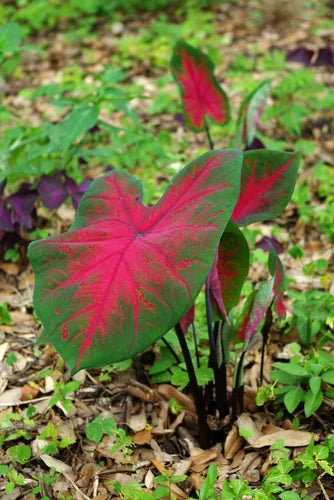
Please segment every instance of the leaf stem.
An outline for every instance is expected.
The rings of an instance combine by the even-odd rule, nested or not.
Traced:
[[[196,360],[197,368],[201,367],[200,366],[200,363],[198,347],[197,335],[194,323],[192,323],[193,338],[194,340],[195,350]]]
[[[213,143],[209,128],[206,117],[205,119],[204,117],[204,124],[207,137],[210,149],[213,150],[214,150],[214,143]]]
[[[198,417],[199,433],[200,446],[204,449],[208,448],[210,443],[209,436],[209,432],[203,398],[201,391],[198,385],[194,368],[191,357],[183,331],[180,324],[178,322],[175,326],[175,329],[180,345],[184,358],[189,378],[189,382],[195,405],[197,416]]]
[[[261,354],[260,380],[260,384],[263,385],[264,373],[264,362],[265,352],[268,340],[270,330],[272,323],[273,318],[272,315],[271,304],[268,309],[266,313],[265,321],[261,331],[263,339],[262,343]]]
[[[241,409],[240,406],[244,406],[240,404],[240,395],[241,393],[243,397],[243,385],[241,388],[240,381],[241,372],[243,365],[244,358],[245,356],[246,350],[243,350],[240,357],[237,368],[236,376],[235,381],[235,385],[232,391],[232,411],[231,422],[232,422],[236,419],[238,408]]]
[[[218,357],[217,349],[216,340],[218,333],[217,328],[215,323],[215,331],[213,330],[212,325],[212,318],[210,300],[210,290],[208,278],[205,285],[205,296],[206,312],[208,333],[210,349],[210,365],[213,370],[214,374],[215,383],[216,403],[216,407],[219,413],[219,417],[222,419],[226,411],[226,402],[224,398],[224,388],[221,380],[219,367],[218,364]],[[219,325],[217,321],[218,327]]]

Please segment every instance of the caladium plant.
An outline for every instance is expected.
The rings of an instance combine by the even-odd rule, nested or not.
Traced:
[[[242,153],[236,150],[222,150],[208,153],[188,164],[171,182],[165,194],[155,206],[146,207],[142,202],[142,186],[138,180],[125,172],[115,171],[93,182],[84,196],[70,231],[57,237],[35,242],[30,245],[28,254],[33,266],[36,278],[35,295],[36,310],[45,328],[40,340],[53,343],[74,372],[84,367],[102,366],[134,356],[170,330],[189,310],[202,286],[212,263],[214,252],[231,214],[239,194]]]
[[[231,396],[233,418],[238,408],[242,412],[242,368],[246,351],[257,331],[261,330],[264,337],[263,354],[271,323],[273,306],[279,315],[284,314],[283,298],[285,281],[282,264],[273,244],[268,239],[270,280],[260,284],[247,299],[241,314],[237,313],[242,289],[249,270],[249,247],[240,227],[280,215],[290,199],[296,180],[300,154],[259,149],[242,152],[236,149],[224,149],[209,152],[192,161],[172,179],[165,193],[155,206],[145,206],[142,202],[143,189],[139,180],[128,173],[115,170],[92,182],[80,202],[74,223],[66,234],[31,243],[28,254],[35,273],[34,305],[44,328],[39,341],[53,344],[74,372],[82,368],[98,367],[135,356],[175,327],[188,373],[199,421],[201,446],[206,448],[210,443],[206,413],[209,406],[199,387],[185,335],[195,316],[195,301],[204,284],[210,354],[209,365],[214,374],[216,408],[221,418],[229,413],[225,366],[229,362],[228,344],[229,332],[233,332],[243,343],[235,378],[235,388]],[[214,65],[206,55],[183,42],[177,42],[171,64],[173,74],[181,92],[186,123],[194,131],[205,129],[212,149],[208,117],[222,125],[229,119],[228,98],[213,74]],[[269,91],[269,82],[263,82],[242,104],[237,125],[238,144],[254,143],[257,124]],[[38,189],[43,199],[43,189],[49,185],[55,187],[55,196],[47,201],[52,207],[71,193],[71,186],[58,174],[51,179],[41,179]]]

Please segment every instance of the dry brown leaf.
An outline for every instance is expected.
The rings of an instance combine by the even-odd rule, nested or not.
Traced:
[[[22,390],[20,387],[16,387],[6,391],[0,395],[0,407],[4,408],[10,406],[17,404],[20,400],[22,392]]]
[[[36,397],[39,393],[39,389],[35,387],[33,387],[27,384],[25,384],[22,388],[21,397],[21,401],[28,401]]]
[[[192,457],[191,461],[193,465],[199,465],[206,464],[211,461],[216,459],[219,455],[219,451],[215,449],[210,449],[212,450],[206,450],[199,454]]]
[[[238,417],[237,421],[237,425],[240,431],[241,429],[245,429],[246,431],[250,430],[252,434],[251,435],[250,437],[245,438],[247,442],[251,444],[262,436],[262,432],[259,430],[254,421],[250,418],[248,414],[244,413],[243,413]]]
[[[49,468],[54,467],[57,472],[59,473],[63,473],[72,474],[72,468],[68,465],[60,460],[53,457],[49,455],[43,454],[39,457]]]
[[[168,384],[162,384],[158,386],[157,391],[158,394],[167,401],[169,401],[174,398],[179,403],[188,411],[195,412],[195,407],[192,399],[187,396],[172,386]]]
[[[240,436],[239,435],[237,427],[234,424],[232,428],[230,431],[227,436],[224,447],[224,455],[226,459],[232,459],[237,453],[241,448],[244,442],[244,439]]]
[[[145,476],[145,478],[144,482],[147,489],[152,489],[154,485],[154,475],[150,469],[149,469]]]
[[[280,430],[282,431],[272,433],[267,435],[263,435],[251,443],[253,448],[260,448],[266,446],[270,446],[275,443],[276,440],[281,439],[283,440],[286,447],[294,447],[307,446],[310,442],[312,438],[312,433],[306,431],[290,430]],[[315,439],[319,439],[316,436]]]
[[[147,423],[146,411],[144,407],[140,413],[133,415],[130,416],[127,423],[131,430],[136,433],[145,430]]]
[[[132,436],[132,439],[135,444],[140,445],[149,444],[151,443],[152,435],[151,430],[149,429],[143,429]]]
[[[10,275],[14,275],[17,276],[19,271],[19,267],[17,264],[8,262],[0,262],[0,269],[6,273]]]

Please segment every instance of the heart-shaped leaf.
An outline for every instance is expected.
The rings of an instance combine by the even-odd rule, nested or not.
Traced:
[[[220,284],[221,292],[227,313],[238,303],[242,287],[248,274],[249,266],[249,250],[247,241],[242,233],[233,221],[230,221],[225,230],[220,240],[218,250],[217,271]]]
[[[297,176],[297,172],[301,157],[299,153],[290,153],[266,150],[256,150],[244,152],[244,161],[242,169],[241,190],[239,198],[233,212],[232,218],[240,227],[255,222],[266,220],[280,215],[286,206],[290,199],[294,188]]]
[[[33,266],[36,280],[34,301],[37,313],[45,328],[39,341],[52,343],[74,371],[84,368],[99,366],[127,359],[142,351],[174,326],[189,310],[201,288],[209,271],[219,239],[229,219],[239,193],[242,152],[232,149],[210,152],[191,162],[173,178],[165,194],[155,206],[146,207],[142,202],[142,186],[139,180],[124,171],[115,171],[93,182],[81,200],[75,220],[68,233],[31,243],[28,254]]]
[[[263,82],[249,95],[245,99],[241,104],[237,121],[237,128],[235,138],[235,145],[240,146],[242,142],[246,145],[250,145],[255,137],[258,124],[262,115],[266,101],[270,92],[271,83],[270,79]]]
[[[191,130],[196,131],[202,130],[205,125],[205,116],[208,115],[218,123],[222,125],[229,120],[229,110],[228,97],[218,83],[213,73],[214,65],[210,59],[204,53],[180,40],[175,46],[171,62],[171,69],[180,91],[183,103],[185,117],[187,125]]]

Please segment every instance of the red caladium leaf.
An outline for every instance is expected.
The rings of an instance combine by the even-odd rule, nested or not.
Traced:
[[[239,340],[243,340],[245,344],[245,349],[246,349],[253,337],[259,325],[264,317],[272,299],[272,296],[274,280],[273,279],[267,282],[261,282],[254,295],[251,303],[243,318],[240,328],[237,335]]]
[[[269,270],[274,279],[274,288],[273,286],[275,307],[277,314],[281,317],[285,315],[286,311],[283,301],[283,296],[285,288],[285,276],[283,266],[281,261],[278,255],[273,246],[271,246],[269,252],[268,264]]]
[[[180,323],[183,333],[186,334],[190,326],[194,321],[195,315],[195,305],[193,304],[192,306],[186,314],[181,318]]]
[[[297,176],[297,172],[301,157],[299,153],[290,153],[266,150],[256,150],[244,152],[244,161],[242,169],[241,190],[239,198],[233,212],[232,219],[240,226],[246,225],[254,222],[266,220],[280,215],[286,206],[290,199],[294,188]]]
[[[221,293],[227,313],[238,303],[242,287],[249,271],[249,250],[247,241],[242,233],[233,221],[230,221],[221,237],[218,249],[217,273],[220,284]]]
[[[186,122],[189,128],[194,131],[202,130],[205,126],[205,117],[208,115],[221,125],[229,120],[230,111],[229,110],[228,97],[218,83],[213,73],[214,65],[210,59],[200,50],[196,49],[184,42],[180,41],[175,46],[171,62],[171,67],[172,73],[179,87],[183,103]]]
[[[235,145],[240,146],[242,142],[246,145],[250,145],[255,137],[258,124],[264,109],[266,101],[270,92],[271,82],[270,80],[266,80],[259,85],[252,93],[245,98],[240,107],[237,123],[237,128],[235,138]]]
[[[124,171],[114,171],[92,183],[80,202],[74,223],[68,232],[59,236],[37,241],[30,245],[28,254],[33,266],[36,281],[34,300],[36,311],[45,328],[39,342],[49,342],[54,345],[74,372],[82,368],[101,366],[129,358],[142,351],[174,326],[189,310],[201,288],[209,271],[219,239],[229,219],[239,193],[242,156],[240,151],[230,149],[210,152],[191,162],[173,178],[165,194],[156,205],[148,207],[142,204],[142,186],[139,180]]]

